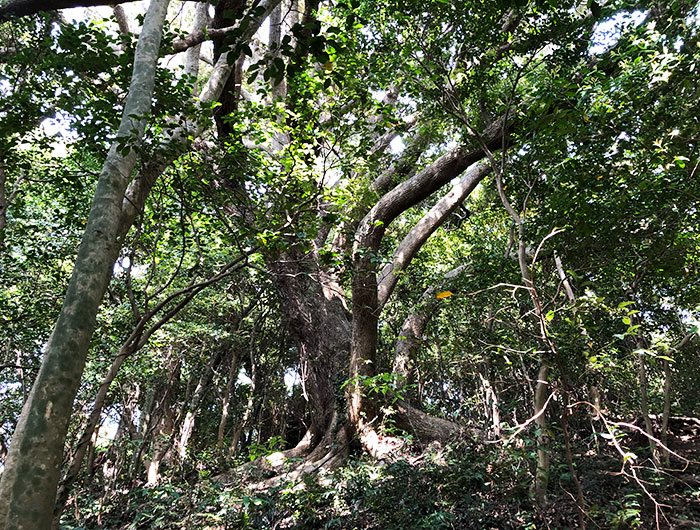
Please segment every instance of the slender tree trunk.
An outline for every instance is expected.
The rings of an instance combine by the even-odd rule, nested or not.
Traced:
[[[538,458],[535,476],[531,489],[532,494],[536,502],[541,505],[545,504],[550,472],[550,461],[549,438],[547,430],[547,417],[545,409],[549,394],[549,363],[548,354],[555,354],[554,346],[548,338],[545,321],[540,301],[532,279],[532,272],[527,260],[527,248],[525,238],[525,228],[524,219],[512,206],[504,191],[502,176],[505,164],[505,157],[499,166],[489,151],[488,155],[494,172],[498,192],[504,206],[518,230],[518,249],[517,256],[523,284],[527,289],[532,302],[534,314],[536,319],[535,328],[540,340],[546,348],[546,354],[540,356],[540,362],[534,396],[534,411],[535,423],[538,427],[537,444],[537,452]]]
[[[672,373],[669,360],[664,359],[664,402],[661,432],[661,441],[664,447],[660,448],[664,463],[668,467],[670,464],[670,454],[667,449],[668,445],[668,427],[670,415],[672,387]]]
[[[176,442],[175,447],[178,457],[183,461],[187,455],[187,447],[191,436],[193,432],[198,411],[201,401],[210,385],[215,370],[221,361],[222,354],[221,350],[217,349],[212,354],[203,372],[200,377],[183,422],[180,429],[179,437]]]
[[[644,353],[640,350],[637,354],[637,369],[638,381],[640,388],[640,410],[648,439],[651,456],[654,461],[658,461],[658,453],[656,443],[652,438],[655,436],[653,425],[649,414],[648,391],[648,379],[646,367],[644,359]],[[638,340],[637,345],[638,349],[642,349],[644,345],[643,341]]]
[[[670,454],[666,448],[668,445],[668,428],[671,410],[672,388],[672,380],[673,372],[671,367],[671,363],[668,359],[664,359],[664,402],[661,432],[661,440],[664,447],[661,450],[665,465],[670,466]],[[688,333],[669,351],[668,355],[676,352],[683,347],[697,335],[696,333]]]
[[[122,404],[123,408],[118,427],[115,437],[105,457],[103,467],[105,479],[105,490],[110,491],[115,490],[117,482],[126,463],[126,457],[127,453],[125,445],[129,440],[133,442],[138,439],[138,431],[133,421],[134,413],[140,397],[140,389],[137,384],[127,394],[123,399]],[[106,473],[111,467],[111,474]]]
[[[222,455],[224,442],[225,431],[230,413],[229,409],[236,376],[236,370],[238,366],[238,351],[232,351],[230,365],[225,389],[221,399],[222,399],[222,412],[217,433],[217,453]]]
[[[185,60],[185,68],[184,73],[192,77],[193,94],[197,94],[197,79],[199,71],[201,44],[199,44],[187,49]],[[204,30],[209,22],[209,2],[201,2],[196,5],[195,18],[191,30],[191,35]]]
[[[236,370],[238,366],[238,350],[232,350],[231,355],[224,393],[220,396],[222,403],[222,412],[217,432],[217,453],[223,456],[223,450],[225,431],[230,413],[230,404],[233,390],[236,378]],[[253,302],[239,314],[236,316],[235,321],[231,328],[232,333],[237,332],[244,321],[257,304]]]
[[[573,456],[571,446],[571,439],[568,424],[568,419],[570,414],[569,401],[569,388],[568,379],[564,367],[555,351],[554,351],[561,373],[561,377],[564,394],[563,405],[560,420],[565,442],[565,454],[570,473],[577,490],[577,503],[579,510],[579,526],[581,530],[585,530],[586,526],[585,501],[582,485],[573,463]],[[560,281],[564,288],[567,297],[572,306],[576,301],[573,290],[566,274],[561,260],[556,251],[553,252],[556,267]],[[574,316],[577,310],[574,308]]]
[[[147,428],[143,437],[137,460],[140,464],[140,456],[147,448],[151,456],[145,460],[144,464],[146,475],[146,486],[156,486],[160,480],[160,464],[169,460],[173,447],[174,436],[184,412],[182,407],[178,407],[177,396],[183,393],[181,388],[176,389],[177,382],[181,379],[180,366],[181,360],[174,355],[172,346],[167,361],[165,373],[169,374],[165,382],[156,386],[156,395],[160,397],[154,404]],[[189,392],[190,379],[187,384],[186,394]],[[136,482],[136,475],[134,474],[132,484]]]
[[[532,494],[536,502],[541,505],[545,503],[548,486],[550,471],[550,439],[547,430],[547,420],[545,407],[549,393],[549,385],[548,381],[549,371],[549,367],[546,361],[542,360],[540,364],[535,391],[534,412],[537,416],[535,423],[539,432],[536,438],[537,448],[537,464],[534,483],[533,481]]]
[[[24,179],[24,173],[22,169],[19,170],[20,172],[13,185],[12,189],[8,194],[6,189],[7,183],[7,174],[4,167],[0,164],[0,250],[3,246],[4,236],[4,230],[6,225],[7,213],[9,207],[19,192],[21,184]]]
[[[18,422],[0,483],[0,524],[5,530],[50,528],[66,434],[74,400],[80,382],[96,321],[97,312],[112,274],[112,268],[120,247],[117,238],[124,194],[137,161],[136,145],[127,154],[119,153],[116,141],[109,152],[97,184],[93,202],[59,318],[47,345],[41,368]],[[138,144],[143,134],[146,121],[137,118],[150,112],[161,33],[169,0],[153,0],[148,10],[137,46],[132,79],[117,137],[127,139],[129,144]]]
[[[167,382],[163,385],[159,407],[161,414],[153,436],[151,451],[151,457],[147,465],[147,485],[152,486],[158,484],[160,477],[160,466],[170,452],[173,446],[172,439],[176,431],[178,422],[177,403],[177,393],[176,386],[180,378],[181,357],[179,353],[171,350],[166,370],[169,375]]]
[[[484,374],[478,373],[481,380],[484,398],[484,412],[486,421],[491,423],[491,428],[496,438],[501,438],[500,421],[500,414],[498,404],[498,397],[491,382],[489,373],[490,371],[490,364],[487,360],[484,364]]]
[[[132,477],[132,484],[135,483],[136,477],[138,477],[142,462],[142,456],[145,450],[146,444],[146,439],[152,429],[152,424],[154,423],[156,414],[156,389],[152,387],[148,387],[145,393],[142,408],[142,414],[140,415],[137,433],[133,440],[139,448],[134,453],[130,465],[130,474]]]
[[[255,403],[255,395],[257,380],[256,344],[256,334],[258,322],[265,315],[261,315],[254,325],[251,334],[249,346],[249,355],[251,372],[250,377],[251,382],[244,414],[240,422],[236,428],[233,436],[229,451],[229,456],[233,457],[237,455],[239,450],[239,445],[243,431],[248,425],[252,416]]]

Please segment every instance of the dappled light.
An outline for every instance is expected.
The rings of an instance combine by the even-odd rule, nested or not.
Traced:
[[[700,527],[700,284],[699,5],[688,1],[410,0],[232,0],[177,2],[166,0],[11,0],[0,4],[0,526],[6,530],[264,529],[663,529]]]

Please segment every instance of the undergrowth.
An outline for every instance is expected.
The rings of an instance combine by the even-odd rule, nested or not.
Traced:
[[[419,453],[406,453],[392,459],[377,462],[365,457],[351,459],[341,468],[331,473],[303,477],[296,481],[282,480],[275,486],[260,486],[268,476],[258,471],[239,471],[223,480],[204,470],[156,487],[117,490],[108,498],[95,488],[90,493],[84,489],[64,518],[63,530],[108,528],[131,530],[141,529],[214,530],[241,529],[372,529],[393,530],[416,529],[495,529],[578,528],[578,512],[573,498],[574,488],[566,465],[556,461],[552,467],[549,502],[544,509],[538,508],[529,497],[533,459],[532,448],[485,446],[478,449],[458,444],[445,447],[435,444]],[[655,505],[634,482],[620,472],[620,462],[608,454],[577,458],[578,469],[586,496],[586,518],[589,527],[625,529],[656,527]],[[662,528],[688,527],[697,528],[692,521],[700,520],[698,488],[684,480],[660,473],[648,473],[642,475],[649,492],[666,505],[659,521]]]

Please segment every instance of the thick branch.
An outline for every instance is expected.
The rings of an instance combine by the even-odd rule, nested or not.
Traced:
[[[52,11],[69,8],[113,5],[136,1],[134,0],[58,0],[50,2],[39,0],[5,0],[0,6],[0,22],[16,17],[22,17],[38,13],[44,11]]]
[[[470,166],[484,157],[483,150],[466,151],[462,149],[455,149],[444,155],[413,177],[400,184],[381,198],[363,219],[356,233],[353,249],[352,309],[353,313],[350,373],[353,381],[348,394],[348,406],[350,418],[363,445],[370,449],[376,434],[372,426],[377,414],[375,404],[364,396],[360,381],[373,375],[376,362],[377,326],[382,306],[379,302],[377,276],[375,269],[376,254],[387,227],[397,216],[427,197],[464,171]],[[491,127],[484,136],[497,145],[502,144],[501,135],[504,128],[499,122],[495,127]]]
[[[445,221],[450,215],[466,198],[490,171],[490,166],[487,162],[483,161],[472,166],[443,198],[437,202],[425,216],[411,229],[398,246],[394,253],[391,263],[387,264],[381,272],[378,287],[378,295],[379,311],[384,306],[394,289],[399,279],[399,273],[407,267],[426,241]]]
[[[171,52],[174,53],[178,53],[201,44],[206,41],[222,37],[231,32],[238,29],[239,25],[235,25],[222,28],[209,28],[194,32],[182,39],[173,42]]]
[[[461,174],[471,165],[484,158],[484,151],[479,148],[467,151],[461,148],[456,148],[439,158],[429,166],[418,173],[413,177],[401,183],[381,198],[364,218],[358,231],[358,244],[372,248],[375,244],[369,240],[378,237],[377,244],[381,239],[386,228],[397,216],[420,202]],[[498,149],[502,144],[502,134],[507,133],[500,120],[492,125],[482,136],[485,144],[490,149]],[[377,235],[368,239],[369,232]],[[363,230],[368,234],[362,235]]]

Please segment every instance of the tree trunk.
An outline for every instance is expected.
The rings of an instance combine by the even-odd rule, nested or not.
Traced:
[[[264,318],[265,314],[263,313],[258,318],[254,324],[251,333],[249,344],[250,376],[250,387],[245,412],[238,426],[236,427],[229,450],[229,456],[233,457],[237,455],[239,450],[239,444],[243,431],[249,423],[253,412],[255,401],[255,394],[257,383],[256,334],[259,322]]]
[[[649,414],[648,393],[648,380],[643,351],[638,351],[637,355],[637,369],[638,381],[640,388],[640,411],[645,425],[645,429],[648,439],[652,460],[658,462],[658,453],[656,443],[653,439],[655,435],[652,422]],[[637,342],[638,350],[643,349],[644,343],[640,336]]]
[[[111,385],[117,376],[124,361],[143,347],[154,333],[174,317],[190,302],[193,297],[206,287],[229,275],[233,271],[242,266],[242,257],[226,265],[220,272],[207,280],[191,285],[172,294],[141,316],[113,361],[98,390],[86,427],[74,451],[69,468],[59,487],[54,514],[54,521],[56,525],[65,506],[72,486],[76,479],[81,467],[87,444],[96,428],[99,422],[106,398]],[[161,318],[146,329],[147,324],[162,310],[166,308],[170,303],[178,301]],[[177,301],[179,297],[183,298]]]
[[[76,446],[68,469],[58,489],[54,511],[54,527],[58,529],[58,523],[68,500],[72,486],[76,480],[81,469],[84,457],[96,432],[110,385],[116,377],[124,360],[133,353],[135,345],[127,343],[120,350],[98,390],[93,406],[83,433]]]
[[[231,396],[233,391],[237,367],[238,367],[238,351],[232,351],[230,365],[225,390],[222,396],[222,413],[219,424],[217,434],[217,453],[221,455],[223,450],[225,430],[228,421]]]
[[[10,205],[16,197],[19,191],[21,183],[24,179],[24,175],[23,170],[20,169],[20,174],[16,179],[11,190],[8,195],[6,188],[7,184],[7,174],[4,167],[0,165],[0,250],[3,246],[4,236],[4,229],[6,224],[7,214]]]
[[[180,429],[180,434],[175,446],[178,457],[182,460],[186,459],[189,440],[194,430],[195,423],[200,403],[210,385],[215,370],[221,361],[222,355],[222,351],[218,349],[212,353],[212,354],[203,372],[200,377],[183,422]]]
[[[151,451],[152,455],[147,465],[147,485],[152,486],[158,484],[160,477],[160,466],[172,448],[172,438],[176,430],[178,421],[177,409],[175,405],[177,401],[175,387],[180,377],[180,356],[175,352],[171,352],[167,367],[168,380],[162,390],[162,396],[159,404],[160,416],[157,428],[154,433]]]
[[[673,372],[671,367],[671,363],[668,359],[664,359],[664,403],[662,419],[661,436],[661,441],[664,447],[661,448],[662,455],[666,466],[670,466],[670,454],[668,450],[668,427],[671,409],[672,385],[672,378]],[[677,352],[696,336],[696,333],[688,333],[669,351],[667,355]]]
[[[353,316],[348,404],[350,420],[363,446],[372,454],[383,452],[375,429],[378,411],[375,403],[364,394],[364,383],[375,375],[377,336],[379,314],[391,295],[397,282],[398,272],[406,267],[424,243],[488,173],[488,164],[478,163],[468,166],[483,157],[482,151],[472,153],[455,150],[441,157],[429,166],[384,195],[362,220],[356,232],[353,250],[352,311]],[[381,280],[377,280],[376,256],[388,225],[401,213],[441,187],[452,178],[459,175],[467,170],[450,192],[441,199],[413,228],[400,244],[393,256],[392,263],[382,270]]]
[[[50,527],[65,440],[73,402],[79,386],[96,320],[97,312],[112,274],[113,265],[120,248],[117,238],[124,194],[137,161],[137,149],[132,147],[127,154],[118,151],[118,142],[114,142],[109,152],[98,181],[93,202],[59,318],[47,345],[40,371],[16,427],[0,485],[0,525],[7,529],[34,529]],[[154,0],[150,5],[137,46],[131,83],[117,137],[125,139],[135,148],[143,134],[146,122],[133,116],[145,116],[150,110],[161,34],[169,0]]]
[[[299,352],[302,390],[309,407],[309,420],[310,446],[315,448],[331,427],[337,399],[336,391],[345,375],[350,338],[350,315],[345,306],[342,289],[316,262],[314,252],[304,255],[299,251],[293,250],[287,255],[280,256],[271,266],[282,303],[282,309],[285,323]]]
[[[549,367],[546,361],[542,359],[538,373],[535,393],[534,408],[534,412],[536,416],[535,423],[537,425],[538,433],[536,438],[537,448],[537,465],[535,475],[535,479],[532,486],[532,496],[539,505],[543,505],[546,500],[550,471],[550,440],[547,431],[547,420],[545,407],[549,393],[549,385],[548,381],[549,371]]]

